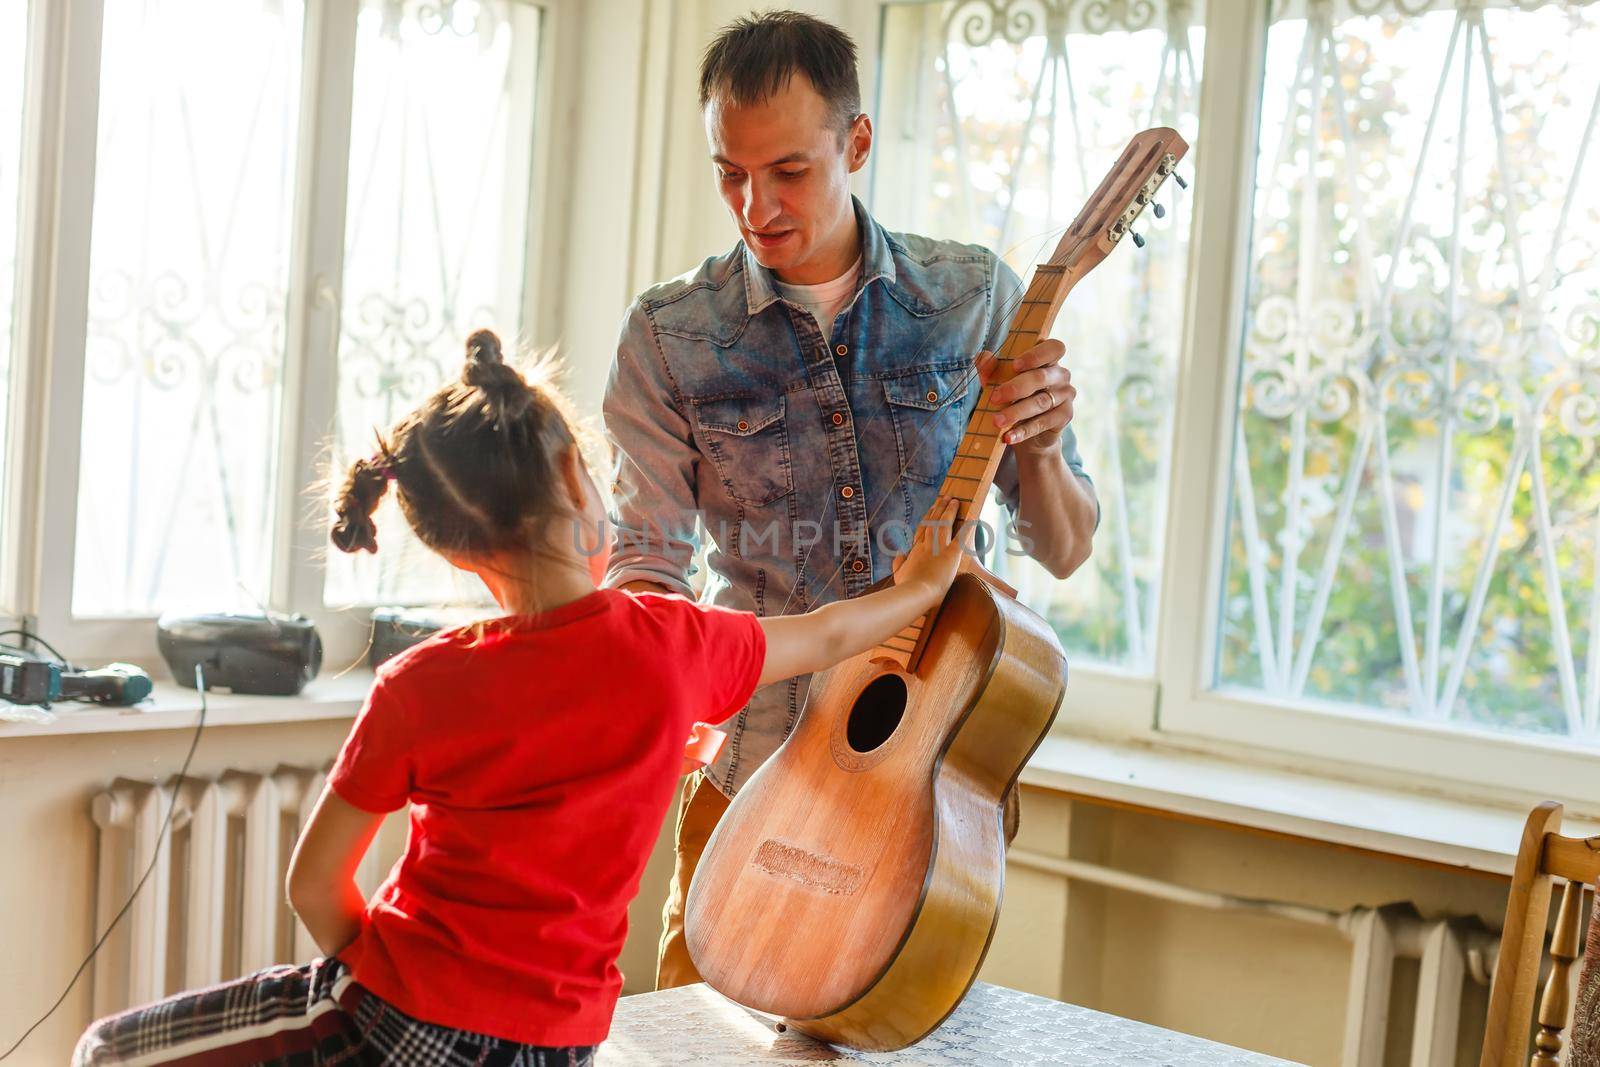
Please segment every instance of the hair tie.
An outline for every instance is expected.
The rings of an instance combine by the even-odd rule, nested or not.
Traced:
[[[368,460],[369,466],[377,471],[385,480],[392,481],[396,480],[397,474],[392,461],[387,455],[379,454]]]

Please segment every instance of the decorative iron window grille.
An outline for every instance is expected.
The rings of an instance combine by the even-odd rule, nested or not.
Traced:
[[[345,461],[373,452],[374,428],[386,429],[444,381],[461,373],[465,338],[476,328],[494,328],[511,353],[521,330],[540,29],[539,8],[513,0],[451,5],[419,0],[363,0],[358,29],[339,355],[339,456]],[[486,600],[481,583],[454,570],[414,540],[391,497],[377,515],[384,551],[372,557],[330,557],[326,597],[329,604],[381,603],[427,604]]]
[[[1581,179],[1600,102],[1600,7],[1586,4],[1311,0],[1277,9],[1268,37],[1252,252],[1218,658],[1220,683],[1274,696],[1353,704],[1419,719],[1600,739],[1600,463],[1600,301],[1600,213]]]
[[[289,223],[294,193],[303,9],[291,0],[153,1],[105,4],[101,51],[99,127],[89,267],[88,317],[72,611],[85,616],[142,615],[190,602],[254,605],[267,599],[289,263]]]
[[[1600,106],[1600,4],[1527,0],[1286,0],[1269,4],[1247,285],[1230,296],[1245,308],[1237,409],[1228,408],[1227,518],[1209,683],[1223,691],[1301,706],[1352,707],[1426,722],[1600,740],[1600,267],[1600,209],[1583,178]],[[1111,150],[1142,125],[1176,125],[1205,153],[1196,115],[1202,11],[1185,3],[985,2],[889,5],[880,64],[880,130],[873,200],[886,224],[995,246],[1019,269],[1048,247]],[[1205,576],[1162,576],[1163,546],[1202,516],[1170,516],[1172,421],[1184,294],[1173,278],[1206,262],[1187,253],[1190,218],[1181,199],[1142,259],[1123,254],[1094,274],[1057,325],[1081,391],[1075,429],[1105,510],[1093,562],[1063,588],[1028,565],[1010,568],[1012,580],[1055,625],[1074,658],[1151,674],[1159,660],[1152,643],[1162,582],[1204,583]]]

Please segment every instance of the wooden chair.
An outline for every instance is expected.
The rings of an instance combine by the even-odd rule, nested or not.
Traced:
[[[1582,909],[1584,891],[1600,877],[1600,836],[1586,839],[1559,835],[1563,807],[1550,801],[1536,807],[1527,820],[1516,860],[1490,998],[1480,1067],[1521,1067],[1525,1064],[1554,1065],[1559,1062],[1572,1007],[1571,973],[1583,947]],[[1558,881],[1562,896],[1551,944],[1551,971],[1540,998],[1532,1059],[1527,1052],[1529,1022],[1538,986],[1551,898]]]

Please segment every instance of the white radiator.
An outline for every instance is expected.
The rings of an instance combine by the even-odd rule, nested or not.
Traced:
[[[215,780],[177,777],[159,785],[119,778],[92,798],[91,813],[99,835],[95,933],[98,938],[123,906],[154,857],[155,866],[131,907],[95,957],[93,968],[93,1014],[98,1017],[180,991],[235,978],[273,964],[309,961],[319,951],[288,907],[284,887],[289,858],[296,839],[324,786],[325,771],[281,766],[267,774],[228,770]],[[382,876],[375,847],[365,856],[356,878],[364,893],[372,893]],[[176,807],[167,837],[157,840],[170,808]]]
[[[1382,1067],[1389,1030],[1391,994],[1396,961],[1403,958],[1419,960],[1415,1007],[1409,1067],[1453,1067],[1458,1058],[1458,1034],[1465,983],[1489,986],[1499,948],[1499,936],[1473,919],[1450,917],[1423,918],[1409,902],[1341,911],[1294,903],[1256,899],[1192,888],[1078,859],[1066,859],[1014,847],[1008,853],[1008,863],[1145,896],[1211,910],[1247,913],[1290,920],[1337,931],[1352,943],[1352,955],[1341,1067]]]
[[[1420,960],[1412,1033],[1410,1067],[1452,1067],[1456,1063],[1463,990],[1467,981],[1489,986],[1498,949],[1498,937],[1474,920],[1446,917],[1423,919],[1409,903],[1351,910],[1339,928],[1351,939],[1353,950],[1342,1063],[1347,1067],[1376,1067],[1384,1062],[1395,962],[1402,958]]]

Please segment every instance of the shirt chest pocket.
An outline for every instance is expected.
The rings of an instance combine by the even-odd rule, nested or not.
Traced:
[[[901,469],[908,479],[928,484],[939,483],[948,472],[966,428],[967,398],[976,373],[971,365],[916,370],[883,382],[885,397],[894,425]]]
[[[766,506],[793,492],[793,480],[789,439],[786,423],[786,397],[739,396],[692,400],[698,432],[725,489],[734,500],[746,506]]]

